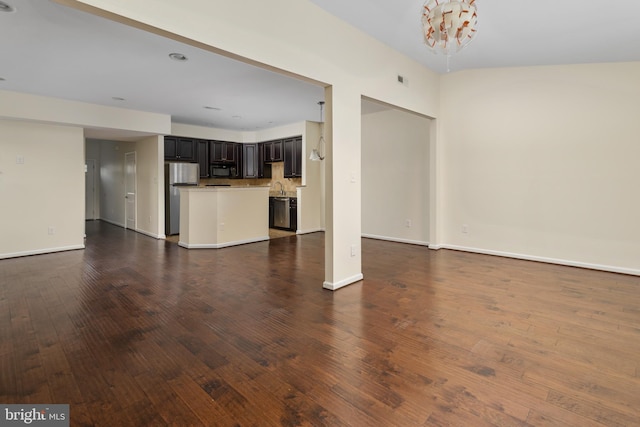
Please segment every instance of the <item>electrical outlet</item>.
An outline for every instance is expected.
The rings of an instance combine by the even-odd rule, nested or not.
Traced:
[[[356,245],[351,245],[351,249],[350,254],[351,252],[351,257],[355,257],[356,255]]]
[[[225,227],[225,223],[220,223],[220,230],[223,231],[224,231]]]
[[[48,228],[48,234],[50,235],[54,235],[55,233],[55,227],[51,226],[49,227]]]
[[[25,163],[25,159],[24,156],[20,155],[16,156],[16,164],[23,164]]]
[[[467,224],[463,224],[461,228],[461,232],[466,234],[467,232],[468,234],[468,226]]]
[[[406,219],[405,224],[405,225],[407,228],[411,228],[412,226],[412,220],[408,219]]]

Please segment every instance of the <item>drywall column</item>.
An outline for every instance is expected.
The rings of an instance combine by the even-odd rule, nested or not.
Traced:
[[[158,239],[165,239],[164,220],[164,157],[163,153],[164,147],[164,136],[152,136],[137,142],[135,148],[137,155],[136,171],[138,214],[136,231]]]
[[[353,85],[344,84],[326,88],[325,92],[326,112],[326,131],[325,136],[327,144],[325,174],[326,192],[325,275],[324,288],[335,290],[362,279],[361,242],[361,94],[352,89]]]
[[[442,185],[440,169],[440,162],[438,156],[441,156],[442,151],[440,147],[441,141],[438,137],[439,134],[438,129],[440,125],[440,121],[436,119],[431,121],[430,129],[429,148],[429,247],[431,249],[441,249],[442,241],[442,203]]]

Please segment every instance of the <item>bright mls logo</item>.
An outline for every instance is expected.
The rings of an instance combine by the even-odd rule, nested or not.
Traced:
[[[0,404],[0,427],[8,426],[31,425],[42,427],[69,427],[69,405],[46,405],[44,404],[40,405]]]

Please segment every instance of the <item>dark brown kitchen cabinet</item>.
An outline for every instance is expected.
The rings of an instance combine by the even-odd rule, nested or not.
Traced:
[[[209,151],[210,163],[236,163],[236,158],[237,144],[232,142],[218,141],[210,141]]]
[[[290,198],[289,202],[290,212],[290,228],[288,228],[292,231],[297,231],[297,198]]]
[[[197,140],[197,148],[200,178],[210,178],[209,157],[209,141],[205,140]]]
[[[273,140],[273,141],[262,142],[263,150],[264,162],[278,162],[283,161],[283,140]]]
[[[242,144],[243,152],[243,165],[242,170],[243,178],[259,178],[259,166],[260,162],[259,149],[258,144],[251,143],[249,144]]]
[[[269,224],[269,228],[274,228],[274,197],[269,197],[269,221],[268,219]]]
[[[175,160],[191,162],[196,162],[196,141],[189,138],[185,138],[166,136],[164,140],[164,156],[165,160]]]
[[[243,150],[243,144],[239,143],[235,143],[233,148],[234,152],[233,158],[234,156],[234,164],[236,169],[236,173],[234,178],[243,178],[243,157],[244,159]]]
[[[284,178],[302,177],[302,137],[287,138],[283,140],[284,156]]]

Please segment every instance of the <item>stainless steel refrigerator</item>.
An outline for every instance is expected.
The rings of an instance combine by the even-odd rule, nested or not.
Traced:
[[[199,183],[199,164],[195,163],[181,163],[173,162],[165,164],[165,235],[172,235],[179,234],[180,216],[180,186],[197,186]]]

